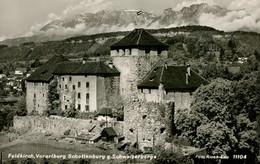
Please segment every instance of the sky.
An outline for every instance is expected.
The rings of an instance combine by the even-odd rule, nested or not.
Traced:
[[[23,36],[27,36],[31,35],[30,31],[32,31],[55,19],[65,18],[79,13],[90,12],[97,12],[106,9],[135,9],[157,14],[162,14],[166,8],[172,8],[175,10],[179,10],[183,7],[198,3],[206,2],[212,5],[216,5],[230,9],[246,9],[251,12],[253,10],[254,18],[243,20],[245,23],[254,24],[251,26],[258,26],[254,22],[260,21],[260,5],[259,0],[0,0],[0,40],[13,37]],[[230,15],[224,18],[217,18],[212,15],[204,15],[199,20],[206,25],[214,25],[219,22],[224,25],[219,28],[229,28],[228,21],[233,18],[233,15],[237,13],[230,14]],[[238,13],[242,15],[244,19],[246,13]],[[240,19],[238,25],[244,24]],[[211,21],[207,22],[209,18]]]

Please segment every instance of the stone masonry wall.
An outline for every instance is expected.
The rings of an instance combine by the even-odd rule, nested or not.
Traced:
[[[128,51],[127,49],[124,51],[120,49],[119,51],[113,50],[111,51],[111,55],[113,59],[113,63],[120,73],[120,94],[126,99],[134,95],[138,92],[137,88],[137,84],[141,81],[159,60],[167,58],[167,51],[162,51],[159,55],[157,51],[151,50],[150,53],[145,53],[145,50],[136,49],[132,49]]]
[[[162,110],[163,104],[154,103],[150,102],[150,103],[144,101],[134,100],[135,101],[128,102],[126,106],[125,105],[125,109],[124,113],[125,117],[124,122],[125,120],[124,134],[126,141],[130,141],[133,144],[137,142],[141,150],[145,150],[145,147],[149,147],[151,148],[155,146],[156,145],[163,145],[167,134],[166,130],[166,126],[164,116],[165,110],[166,109]]]
[[[56,116],[47,117],[33,116],[25,116],[21,117],[19,116],[15,116],[13,121],[13,125],[16,130],[24,130],[22,131],[31,130],[40,132],[44,131],[55,134],[59,135],[63,135],[64,131],[68,130],[69,129],[73,131],[73,133],[75,129],[78,133],[84,132],[88,132],[92,127],[96,126],[93,130],[94,133],[100,133],[105,126],[105,125],[104,121],[92,120],[88,120],[69,118],[62,117]],[[124,123],[119,121],[114,121],[116,122],[109,122],[108,126],[112,126],[118,135],[123,135],[123,127]]]
[[[26,107],[28,111],[28,113],[30,113],[34,110],[38,112],[40,114],[42,114],[44,110],[46,110],[48,107],[48,94],[49,84],[47,83],[40,83],[26,82]]]

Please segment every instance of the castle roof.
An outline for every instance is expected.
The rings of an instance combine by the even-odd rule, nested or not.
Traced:
[[[167,44],[163,43],[154,37],[150,34],[144,29],[136,29],[134,30],[126,36],[114,44],[110,46],[112,48],[110,49],[115,49],[125,47],[159,47],[163,49],[168,49],[169,46]]]
[[[112,110],[109,108],[102,108],[98,113],[98,115],[107,116],[112,116]]]
[[[40,67],[33,72],[27,79],[26,77],[26,81],[31,82],[50,82],[50,81],[53,77],[53,73],[58,63],[65,62],[63,61],[68,61],[68,59],[61,55],[57,56],[58,55],[55,55]]]
[[[110,136],[108,137],[117,136],[117,134],[113,128],[111,127],[107,127],[103,129],[101,133],[103,134],[106,133],[106,135]]]
[[[167,91],[175,91],[186,92],[195,91],[200,85],[204,85],[208,84],[208,81],[202,77],[192,70],[190,72],[190,76],[188,76],[188,85],[186,82],[186,77],[187,67],[185,66],[156,66],[155,68],[151,70],[145,78],[138,84],[138,88],[141,89],[158,89],[160,83],[164,84],[164,89]]]
[[[58,64],[58,65],[55,71],[54,70],[54,74],[59,75],[92,75],[107,76],[111,76],[111,75],[115,76],[119,76],[120,74],[120,73],[115,67],[111,68],[107,65],[102,62],[84,62],[86,63],[80,62],[65,62]]]

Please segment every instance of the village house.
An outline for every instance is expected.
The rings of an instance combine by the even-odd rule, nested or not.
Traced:
[[[17,75],[23,75],[27,72],[26,68],[18,68],[16,69],[14,74]]]

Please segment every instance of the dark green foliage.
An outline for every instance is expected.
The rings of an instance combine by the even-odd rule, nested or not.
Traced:
[[[155,160],[154,158],[154,163],[157,164],[191,164],[192,162],[190,157],[188,156],[184,156],[179,152],[174,152],[170,150],[169,150],[159,149],[161,150],[157,150],[156,154],[155,152],[156,158]]]
[[[58,110],[60,108],[60,104],[59,95],[57,89],[57,80],[55,79],[50,83],[49,88],[48,96],[49,104],[48,109],[50,113],[54,111],[54,110]]]
[[[255,50],[254,53],[255,58],[259,61],[260,61],[260,53],[259,55],[258,51]]]
[[[177,128],[182,131],[181,135],[187,138],[195,145],[201,147],[206,147],[209,154],[219,155],[239,153],[242,154],[246,154],[254,159],[259,151],[260,140],[259,139],[259,131],[258,127],[260,110],[260,106],[259,102],[260,98],[260,90],[259,85],[257,82],[257,73],[252,73],[252,74],[242,79],[242,80],[233,82],[221,79],[217,79],[210,84],[202,87],[197,90],[194,95],[194,99],[191,106],[191,111],[189,115],[184,110],[181,114],[180,112],[176,124]]]
[[[8,47],[7,45],[0,45],[0,49]]]
[[[0,131],[4,129],[4,127],[8,128],[12,126],[13,124],[13,117],[17,115],[19,116],[23,116],[27,115],[27,113],[25,99],[23,96],[20,101],[17,102],[14,106],[6,105],[0,105]]]
[[[13,118],[15,115],[16,111],[13,110],[13,107],[12,107],[8,105],[9,106],[2,106],[0,112],[0,131],[4,129],[4,127],[8,127],[12,126]]]
[[[26,116],[27,115],[26,102],[25,97],[21,97],[23,98],[17,103],[17,106],[16,115],[21,116]]]
[[[232,73],[229,71],[227,66],[222,65],[214,63],[213,64],[209,64],[205,66],[204,67],[202,73],[202,77],[203,77],[210,81],[211,80],[219,78],[222,78],[230,80],[240,80],[243,76],[241,72],[240,71],[236,73]],[[245,70],[247,70],[246,68]],[[241,68],[240,69],[241,71]]]
[[[66,110],[64,114],[65,117],[68,117],[75,118],[76,114],[77,114],[77,110],[75,108],[71,108],[67,110]]]
[[[64,134],[65,135],[69,135],[71,131],[70,129],[69,129],[65,131]]]
[[[241,68],[242,73],[247,74],[252,72],[257,71],[258,67],[257,61],[255,56],[253,55],[252,55],[248,57],[248,61],[247,59],[243,64]]]
[[[232,49],[236,48],[236,45],[234,41],[230,40],[228,42],[228,46],[231,50]]]

